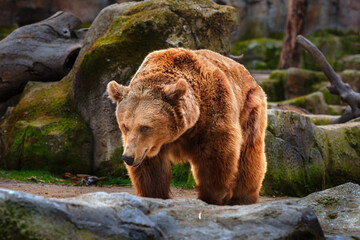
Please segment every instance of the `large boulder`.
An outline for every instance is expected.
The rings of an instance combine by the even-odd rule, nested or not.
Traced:
[[[359,184],[348,183],[323,191],[311,194],[303,198],[298,202],[299,204],[310,208],[315,211],[324,232],[326,239],[360,239],[360,188]]]
[[[73,99],[80,113],[92,130],[94,138],[94,166],[98,167],[102,162],[110,159],[112,154],[121,143],[119,130],[114,115],[115,107],[107,97],[105,93],[107,83],[111,80],[115,80],[123,84],[127,84],[147,54],[152,51],[172,47],[183,47],[193,49],[206,48],[224,54],[228,54],[230,50],[230,34],[236,23],[236,11],[231,7],[218,5],[209,0],[191,1],[154,0],[137,3],[126,3],[112,5],[102,11],[95,20],[89,31],[74,70],[70,75],[74,78],[73,89]]]
[[[315,138],[313,132],[315,127],[309,118],[294,112],[290,111],[272,110],[268,110],[268,127],[266,133],[266,153],[268,165],[266,176],[263,185],[266,194],[283,194],[293,196],[303,196],[307,194],[321,189],[323,182],[323,174],[324,170],[323,159],[320,151],[316,145]]]
[[[360,183],[360,126],[360,122],[347,122],[349,123],[318,126],[316,131],[314,131],[314,135],[318,147],[322,155],[325,168],[326,180],[326,187],[336,186],[346,182]]]
[[[164,200],[138,197],[125,193],[92,193],[69,199],[48,199],[41,197],[9,190],[0,189],[0,234],[3,239],[62,239],[66,238],[73,239],[323,239],[324,237],[321,227],[314,213],[310,208],[298,205],[295,200],[286,200],[274,202],[268,202],[245,206],[221,206],[209,205],[197,199],[184,199]]]
[[[41,169],[63,174],[65,171],[74,172],[89,173],[92,169],[92,156],[91,152],[92,142],[92,136],[86,124],[75,110],[73,105],[70,101],[68,95],[71,84],[70,79],[65,79],[59,82],[39,83],[31,82],[25,89],[19,102],[9,115],[5,119],[0,122],[0,150],[4,150],[0,153],[2,168],[19,169]]]
[[[277,70],[272,72],[269,76],[268,80],[262,82],[261,85],[268,96],[268,101],[281,101],[298,97],[318,91],[324,89],[324,87],[330,85],[330,82],[322,72],[308,70],[304,69],[296,68],[291,68],[284,70]]]
[[[265,193],[270,194],[281,194],[293,196],[302,196],[323,189],[339,185],[348,182],[360,183],[359,173],[360,171],[360,122],[355,121],[348,123],[333,125],[327,125],[317,126],[313,124],[310,117],[290,111],[272,110],[268,110],[268,128],[266,134],[266,154],[268,163],[268,167],[265,179],[263,184]]]
[[[322,92],[317,91],[303,96],[283,101],[280,103],[283,104],[292,105],[306,110],[311,113],[316,114],[328,114],[329,112],[329,107],[327,103],[325,101],[324,96]]]

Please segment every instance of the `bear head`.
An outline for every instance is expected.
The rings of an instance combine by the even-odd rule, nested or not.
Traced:
[[[122,139],[124,148],[123,159],[129,166],[135,167],[139,166],[146,157],[150,158],[158,155],[162,147],[177,140],[182,134],[195,125],[200,115],[199,107],[195,97],[184,78],[172,83],[154,86],[145,86],[141,84],[130,84],[130,86],[123,86],[114,81],[108,82],[107,91],[110,98],[117,104],[116,111],[116,118],[120,129],[122,133]]]

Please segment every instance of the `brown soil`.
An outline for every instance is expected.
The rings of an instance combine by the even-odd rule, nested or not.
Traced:
[[[135,190],[131,187],[109,186],[77,186],[69,185],[51,184],[35,183],[31,183],[8,179],[0,178],[0,188],[9,189],[11,190],[24,192],[49,198],[68,198],[75,197],[79,195],[94,192],[102,192],[113,193],[126,192],[135,195]],[[195,189],[185,189],[172,187],[171,189],[173,198],[196,198],[197,194]],[[289,197],[265,197],[261,196],[259,202],[273,201],[276,200],[289,199]]]

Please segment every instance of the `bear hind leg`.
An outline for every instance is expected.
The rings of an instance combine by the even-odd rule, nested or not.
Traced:
[[[240,130],[235,129],[228,132],[225,130],[209,143],[208,143],[203,147],[198,148],[203,150],[191,162],[193,175],[197,184],[198,198],[210,204],[223,205],[227,203],[232,196],[232,189],[234,185],[237,168],[237,162],[239,157],[240,149],[238,146],[239,141],[237,132]],[[222,147],[224,146],[229,146],[226,148]]]
[[[228,204],[232,205],[251,204],[255,203],[258,201],[260,189],[266,172],[266,161],[264,145],[266,124],[267,120],[266,113],[266,107],[259,108],[255,108],[250,111],[247,123],[243,124],[243,143],[238,164],[238,171],[235,185],[233,189],[233,195]]]

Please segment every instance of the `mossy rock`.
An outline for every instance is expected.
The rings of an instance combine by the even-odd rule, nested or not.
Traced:
[[[329,112],[329,108],[327,103],[325,102],[323,94],[320,92],[316,92],[303,96],[287,100],[280,102],[282,104],[292,105],[298,107],[302,108],[314,114],[328,114]]]
[[[269,80],[262,81],[261,86],[267,95],[267,97],[268,101],[275,102],[281,101],[286,99],[286,92],[287,72],[286,70],[279,70],[271,73],[268,79]]]
[[[334,30],[320,30],[306,37],[314,43],[326,57],[330,65],[337,71],[341,71],[345,69],[347,65],[343,62],[342,58],[348,55],[360,54],[360,39],[357,33],[351,32],[346,32],[346,33]],[[314,70],[320,70],[319,66],[316,63],[312,57],[307,51],[303,51],[302,56],[301,64],[302,68]]]
[[[269,101],[276,102],[298,97],[317,91],[321,90],[329,93],[328,99],[333,101],[328,103],[339,103],[339,97],[331,96],[326,87],[330,84],[324,73],[320,72],[296,68],[290,68],[286,70],[281,70],[273,71],[269,76],[268,80],[261,82],[261,86],[267,94]]]
[[[313,71],[304,69],[296,68],[290,68],[286,71],[288,72],[287,76],[286,89],[287,99],[290,99],[301,96],[317,91],[325,86],[329,85],[329,81],[323,72]]]
[[[320,126],[318,127],[319,131],[315,131],[314,134],[317,144],[320,148],[325,161],[324,165],[326,166],[326,187],[333,187],[347,182],[360,183],[359,173],[360,169],[360,123],[355,121],[350,123],[339,124]]]
[[[325,102],[330,105],[344,105],[346,104],[342,102],[339,96],[331,93],[330,92],[327,87],[330,86],[330,81],[327,85],[326,83],[322,88],[321,87],[318,91],[322,93],[324,98]]]
[[[334,118],[330,116],[315,116],[301,115],[292,111],[268,110],[268,127],[266,133],[266,153],[268,166],[265,178],[263,184],[263,193],[271,195],[304,196],[312,192],[321,190],[323,188],[330,188],[347,182],[360,183],[359,173],[360,169],[360,124],[359,120],[343,124],[327,125]],[[323,126],[317,126],[312,123],[313,122]]]
[[[71,75],[74,80],[72,97],[81,115],[93,130],[94,140],[94,165],[96,169],[104,161],[109,161],[113,150],[121,144],[121,136],[115,118],[115,107],[107,97],[105,93],[107,83],[112,80],[125,84],[129,82],[146,56],[152,51],[172,47],[182,47],[192,49],[206,48],[224,54],[230,52],[230,36],[237,23],[236,12],[234,8],[215,4],[213,1],[205,0],[190,1],[166,0],[155,1],[155,0],[136,3],[127,3],[111,5],[100,13],[91,26],[87,35],[84,46],[80,53],[75,69]],[[102,143],[106,142],[106,146]]]
[[[267,161],[267,170],[263,185],[264,194],[273,195],[303,196],[315,191],[321,190],[321,185],[323,173],[323,168],[322,157],[315,144],[313,133],[313,125],[309,118],[294,112],[290,111],[268,110],[268,127],[266,133],[265,146]]]
[[[351,55],[345,56],[342,58],[340,60],[338,64],[339,64],[339,68],[344,69],[360,70],[360,54],[354,54],[356,55]]]
[[[206,0],[198,1],[186,1],[166,0],[156,1],[152,0],[137,4],[127,9],[124,14],[117,17],[111,24],[105,34],[96,40],[85,54],[82,59],[79,71],[92,79],[99,77],[99,73],[110,72],[120,68],[128,67],[134,67],[135,71],[147,54],[155,50],[171,47],[184,47],[194,49],[204,47],[220,53],[226,53],[226,46],[230,47],[230,43],[229,39],[221,39],[220,36],[226,35],[236,24],[235,12],[233,8],[218,5]],[[199,43],[195,43],[192,34],[187,34],[192,25],[196,25],[198,32],[195,33]],[[125,83],[133,73],[129,73],[126,79],[122,80]],[[103,64],[101,68],[97,67],[99,63]]]
[[[122,68],[133,68],[137,69],[147,54],[155,50],[173,47],[184,47],[194,49],[205,47],[214,51],[222,53],[226,53],[230,48],[229,32],[235,27],[236,21],[236,14],[233,8],[219,5],[207,0],[189,1],[163,0],[157,1],[153,0],[137,4],[127,9],[124,14],[119,16],[113,21],[104,35],[97,39],[87,51],[82,59],[79,71],[87,76],[91,79],[95,79],[105,72],[110,72]],[[126,83],[135,71],[133,69],[122,81]],[[196,28],[196,32],[190,28]],[[102,68],[97,67],[101,63]]]
[[[92,167],[91,150],[92,139],[90,131],[69,100],[68,95],[71,83],[70,79],[65,79],[61,81],[53,83],[31,83],[27,86],[19,103],[13,110],[11,114],[0,123],[0,129],[5,146],[5,151],[2,157],[3,167],[14,169],[42,169],[57,173],[62,173],[66,171],[73,172],[89,173]]]
[[[5,240],[36,239],[78,239],[76,238],[85,239],[101,239],[90,231],[78,229],[77,226],[69,221],[60,220],[51,216],[44,214],[45,210],[39,211],[39,209],[29,209],[32,207],[36,208],[31,204],[24,204],[17,202],[13,202],[11,203],[0,200],[0,229],[1,239]],[[50,209],[46,210],[49,212],[59,211],[54,209]],[[43,205],[43,207],[50,204],[48,203]]]
[[[231,53],[234,55],[239,55],[244,54],[244,57],[242,61],[243,64],[246,68],[259,70],[266,69],[276,69],[279,61],[282,44],[281,40],[277,40],[268,38],[260,38],[256,39],[252,39],[243,41],[238,41],[233,43],[231,47]]]
[[[338,115],[342,115],[346,107],[346,104],[342,103],[337,95],[330,94],[327,88],[323,88],[321,91],[317,91],[306,95],[283,101],[277,103],[281,104],[290,105],[298,107],[304,109],[313,114],[323,114]]]
[[[315,125],[319,126],[320,125],[330,125],[332,120],[336,118],[338,118],[338,116],[327,115],[321,114],[307,114],[309,115],[305,115],[310,118],[311,122]]]
[[[268,80],[261,83],[261,85],[267,94],[269,101],[280,101],[297,97],[305,95],[324,88],[330,84],[324,73],[320,72],[302,69],[296,68],[290,68],[286,70],[278,70],[271,73]]]

